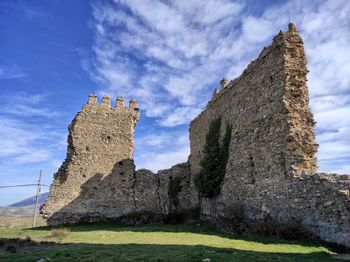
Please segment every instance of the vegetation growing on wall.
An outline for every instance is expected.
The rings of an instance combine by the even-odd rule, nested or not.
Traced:
[[[176,211],[179,205],[179,200],[178,196],[182,189],[182,187],[181,183],[183,178],[179,176],[174,177],[174,179],[171,175],[169,178],[168,189],[168,194],[170,205],[170,211],[172,212]]]
[[[220,176],[222,180],[221,179],[221,183],[225,175],[227,163],[229,158],[229,150],[231,138],[232,129],[232,125],[228,123],[227,122],[225,133],[220,150],[221,164],[221,172]]]
[[[224,137],[221,145],[220,142],[221,118],[218,118],[210,123],[209,130],[206,137],[206,143],[204,149],[204,157],[200,163],[201,169],[197,177],[196,176],[195,184],[201,196],[208,198],[214,198],[220,194],[222,184],[225,174],[226,167],[229,155],[229,148],[231,137],[232,126],[229,124],[226,125],[226,129]]]

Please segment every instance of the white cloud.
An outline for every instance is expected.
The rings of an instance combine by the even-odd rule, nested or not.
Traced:
[[[234,16],[240,13],[243,7],[242,4],[225,0],[209,1],[204,2],[199,0],[185,1],[179,0],[171,1],[175,9],[177,9],[193,23],[197,23],[203,26],[208,26],[208,25],[216,23],[221,20],[229,16]]]
[[[167,127],[171,127],[190,122],[196,116],[201,112],[200,108],[186,107],[178,107],[164,119],[160,121],[160,125]]]
[[[243,20],[242,33],[245,37],[245,43],[254,43],[254,44],[263,42],[264,41],[271,38],[273,25],[273,22],[263,18],[254,18],[256,17],[249,16]]]
[[[155,172],[161,169],[169,168],[174,165],[178,163],[187,161],[189,153],[189,143],[188,134],[181,131],[176,131],[168,130],[164,129],[155,133],[147,134],[136,138],[135,147],[136,145],[135,160],[137,169],[147,168]]]
[[[315,118],[318,122],[317,123],[317,127],[322,130],[338,130],[343,127],[343,128],[346,127],[350,128],[350,104],[349,106],[341,107],[330,109],[327,111],[316,112],[315,114]]]
[[[185,146],[178,148],[160,152],[148,152],[138,159],[137,164],[138,162],[137,167],[139,169],[148,169],[154,172],[156,172],[163,169],[166,169],[174,165],[182,162],[186,162],[189,155],[189,148],[188,146]]]
[[[150,146],[152,150],[153,149],[157,150],[162,149],[168,149],[170,145],[177,147],[181,147],[189,145],[188,144],[188,134],[184,134],[181,132],[167,131],[163,131],[155,134],[150,134],[142,136],[136,139],[136,143],[138,148],[140,148]]]
[[[179,105],[191,106],[193,110],[197,112],[197,108],[204,105],[203,98],[209,98],[205,91],[212,81],[218,82],[220,78],[215,79],[217,71],[222,71],[229,58],[220,67],[211,51],[215,50],[220,40],[220,29],[235,30],[234,25],[238,23],[237,16],[242,9],[243,5],[226,1],[220,1],[212,0],[205,3],[199,1],[184,5],[181,1],[166,4],[160,1],[115,1],[117,5],[111,5],[95,6],[94,11],[96,25],[95,35],[96,73],[106,84],[102,92],[112,94],[123,93],[129,96],[134,96],[140,101],[141,109],[145,110],[146,115],[161,118],[159,122],[168,125],[182,124],[190,119],[173,121],[173,110],[179,111]],[[157,106],[162,103],[169,105],[163,109]],[[127,12],[122,9],[127,7],[132,13]],[[197,17],[193,17],[193,10],[196,10]],[[129,60],[130,56],[134,58],[133,62]],[[152,78],[152,84],[148,80]]]
[[[11,163],[20,164],[39,162],[50,160],[53,158],[53,150],[57,150],[57,143],[53,142],[58,139],[61,135],[54,131],[53,132],[51,126],[36,123],[32,117],[53,117],[58,115],[52,109],[44,106],[46,96],[42,95],[29,95],[25,93],[23,93],[13,96],[3,96],[0,98],[3,102],[4,108],[0,115],[0,135],[2,143],[0,150],[0,156],[4,159],[11,159]]]
[[[325,165],[328,151],[334,156],[350,157],[348,153],[349,140],[339,136],[342,129],[350,128],[348,117],[349,113],[350,73],[350,53],[348,49],[350,42],[350,2],[345,0],[311,1],[289,1],[266,8],[260,14],[252,13],[243,1],[210,0],[206,1],[193,0],[189,2],[177,0],[169,2],[157,1],[116,0],[112,4],[94,5],[95,39],[94,49],[95,55],[93,75],[95,80],[103,85],[101,92],[116,95],[134,96],[138,99],[141,110],[148,116],[156,117],[159,125],[169,127],[186,124],[205,106],[212,93],[212,89],[217,86],[220,79],[225,76],[230,79],[238,76],[251,60],[257,57],[264,45],[270,44],[272,36],[286,29],[288,22],[293,21],[297,26],[304,40],[306,52],[309,62],[309,81],[311,104],[316,118],[319,135],[317,139],[320,144],[319,158],[321,165],[320,170],[329,169],[330,164]],[[323,142],[322,134],[327,134],[328,142]],[[346,164],[342,163],[341,170]]]

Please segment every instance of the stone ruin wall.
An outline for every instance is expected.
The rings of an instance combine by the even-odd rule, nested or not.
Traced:
[[[214,200],[201,199],[201,211],[203,215],[219,223],[223,220],[227,231],[236,231],[227,224],[238,215],[249,221],[275,223],[285,225],[296,225],[314,233],[324,240],[350,246],[350,178],[346,176],[317,174],[317,160],[315,155],[318,146],[315,142],[314,121],[309,106],[306,59],[302,40],[294,25],[290,24],[287,32],[281,32],[274,38],[271,46],[264,48],[259,57],[250,64],[241,76],[227,84],[223,80],[220,92],[215,91],[212,99],[205,110],[190,123],[190,135],[191,154],[189,160],[192,177],[199,173],[207,131],[210,122],[221,117],[223,128],[227,122],[232,124],[232,134],[230,146],[230,153],[220,197]],[[193,200],[196,201],[196,195],[192,194]],[[192,189],[195,189],[192,178]]]
[[[121,98],[117,99],[116,108],[111,108],[109,98],[105,97],[101,105],[97,103],[97,96],[91,96],[88,102],[74,119],[69,129],[67,158],[55,175],[48,199],[42,208],[42,214],[47,217],[49,224],[72,223],[82,221],[98,221],[129,216],[126,221],[135,218],[134,223],[153,223],[174,211],[168,190],[170,178],[180,177],[182,189],[178,196],[179,204],[175,211],[189,211],[199,206],[202,215],[215,221],[225,230],[234,232],[237,225],[232,222],[239,212],[248,221],[287,225],[294,224],[303,227],[319,236],[324,240],[350,246],[350,180],[348,176],[317,174],[317,166],[314,121],[310,110],[306,78],[307,70],[303,42],[294,26],[290,24],[288,32],[281,32],[275,37],[271,46],[264,48],[259,57],[248,66],[241,76],[227,84],[224,80],[220,92],[216,91],[204,111],[190,123],[190,139],[191,153],[188,163],[178,164],[170,169],[159,171],[156,175],[148,170],[135,170],[133,159],[134,140],[133,136],[134,128],[139,117],[136,101],[132,100],[128,109],[124,107],[124,102]],[[222,134],[226,123],[231,123],[233,127],[230,148],[230,155],[220,196],[216,200],[200,199],[192,181],[200,169],[199,163],[203,156],[203,148],[210,121],[222,117]],[[141,219],[137,220],[137,214],[148,214]]]
[[[81,185],[97,177],[102,177],[110,173],[117,162],[126,159],[131,159],[133,155],[134,142],[133,138],[134,128],[139,117],[139,113],[136,107],[135,101],[130,101],[130,108],[124,107],[124,102],[122,98],[118,99],[116,108],[111,108],[111,102],[109,97],[103,97],[102,104],[98,104],[96,95],[90,95],[88,103],[84,105],[82,109],[76,116],[69,127],[67,155],[64,162],[54,176],[54,180],[51,186],[49,196],[42,210],[46,216],[50,216],[62,208],[65,207],[80,195],[82,191]],[[77,209],[75,213],[79,213],[81,209]],[[90,205],[86,202],[86,206]]]
[[[122,217],[126,215],[147,212],[159,217],[164,216],[172,212],[167,190],[170,177],[182,177],[182,190],[179,194],[179,202],[178,211],[188,209],[189,203],[189,167],[187,163],[179,164],[168,170],[163,170],[155,174],[148,170],[135,171],[135,166],[133,160],[134,138],[134,129],[139,117],[137,105],[135,100],[130,100],[128,108],[124,106],[124,101],[120,96],[116,102],[116,108],[111,108],[111,102],[109,97],[104,97],[102,103],[98,105],[96,95],[90,95],[88,102],[76,116],[69,127],[67,155],[66,159],[55,175],[48,198],[41,209],[41,213],[48,219],[49,224],[75,223],[81,221],[97,221]],[[152,217],[144,217],[145,222]]]

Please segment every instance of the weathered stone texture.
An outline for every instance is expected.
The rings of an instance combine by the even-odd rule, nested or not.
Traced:
[[[67,158],[55,175],[48,199],[42,209],[50,224],[72,223],[80,221],[97,221],[120,218],[137,223],[167,222],[167,216],[200,208],[202,215],[216,222],[226,230],[235,231],[239,225],[233,223],[239,218],[251,229],[269,224],[267,228],[282,226],[296,226],[313,233],[324,240],[350,246],[350,177],[333,174],[317,174],[317,166],[314,121],[309,106],[306,59],[302,40],[294,25],[290,24],[288,32],[280,32],[273,40],[271,46],[264,48],[257,59],[250,63],[241,76],[229,82],[225,78],[220,82],[222,90],[215,90],[205,110],[190,123],[190,140],[191,154],[187,163],[183,163],[155,174],[148,170],[135,171],[133,156],[134,141],[133,134],[139,115],[136,100],[129,101],[129,108],[125,108],[123,98],[117,97],[116,108],[111,108],[109,97],[104,97],[101,105],[97,103],[97,96],[91,95],[88,102],[74,119],[69,129]],[[193,180],[200,171],[200,163],[210,122],[220,117],[222,121],[222,137],[227,123],[233,125],[228,162],[220,196],[214,199],[200,199]],[[181,189],[175,197],[169,193],[169,182],[180,181]]]
[[[66,207],[85,191],[93,197],[93,190],[98,191],[99,187],[98,180],[104,180],[104,177],[111,173],[116,163],[126,159],[132,159],[133,155],[134,141],[133,135],[135,126],[139,117],[139,113],[135,104],[133,108],[127,108],[123,107],[111,108],[109,97],[104,97],[101,105],[97,103],[97,96],[91,95],[88,102],[76,116],[69,127],[67,158],[54,176],[54,180],[51,186],[49,196],[42,209],[43,214],[50,216],[64,207]],[[92,190],[90,193],[90,187],[84,189],[83,185],[90,185]],[[74,212],[78,213],[81,211],[77,210]],[[91,198],[90,202],[95,201]]]
[[[178,211],[187,209],[188,205],[186,194],[188,194],[189,182],[189,167],[188,163],[179,164],[170,169],[160,171],[157,175],[148,170],[135,171],[135,166],[133,161],[134,137],[133,138],[134,128],[139,117],[136,100],[131,100],[128,108],[124,107],[123,99],[119,97],[116,102],[116,108],[111,108],[109,97],[104,97],[101,104],[97,103],[96,95],[91,95],[89,101],[77,115],[69,127],[67,158],[54,176],[54,180],[51,186],[49,196],[41,210],[42,214],[47,218],[49,224],[75,223],[81,221],[99,221],[119,218],[134,214],[146,213],[157,217],[158,221],[170,213],[170,204],[167,192],[169,177],[182,176],[183,189],[180,195],[180,206]],[[152,218],[144,216],[143,222],[153,221]]]
[[[43,210],[45,214],[49,215],[48,220],[49,224],[74,223],[84,221],[90,222],[96,221],[112,220],[125,217],[124,221],[130,223],[138,223],[161,222],[171,213],[171,204],[168,195],[168,185],[170,176],[174,177],[178,176],[182,178],[183,190],[179,193],[180,206],[174,211],[179,212],[189,209],[188,197],[189,183],[189,168],[188,163],[179,164],[170,169],[162,170],[155,174],[148,170],[141,170],[135,171],[135,165],[131,159],[128,159],[117,162],[111,172],[106,175],[97,174],[93,176],[82,185],[79,195],[75,199],[51,214],[45,213],[47,206],[52,202],[46,202]],[[60,188],[60,192],[64,192],[66,188]]]
[[[198,174],[207,132],[210,122],[221,116],[223,124],[231,123],[233,128],[230,146],[230,155],[220,196],[216,200],[201,199],[201,213],[214,220],[230,219],[238,212],[245,220],[258,221],[274,221],[278,224],[302,226],[325,240],[350,246],[350,226],[349,222],[350,212],[348,190],[350,181],[348,177],[339,178],[336,176],[316,175],[317,161],[315,155],[317,148],[315,141],[314,122],[310,109],[306,79],[307,70],[303,42],[294,25],[290,24],[287,32],[278,34],[274,39],[272,45],[264,49],[256,60],[249,65],[242,75],[214,94],[206,109],[192,121],[190,128],[191,155],[189,159],[192,177]]]
[[[191,154],[190,159],[191,170],[194,175],[199,172],[199,163],[203,156],[203,147],[210,122],[222,116],[222,124],[231,123],[233,127],[231,149],[229,167],[248,183],[253,182],[257,179],[267,178],[277,180],[299,175],[303,172],[310,174],[315,173],[317,168],[315,154],[317,147],[314,139],[313,118],[308,105],[308,94],[306,82],[306,61],[301,38],[293,27],[288,32],[277,35],[270,47],[264,49],[257,60],[252,62],[238,79],[233,80],[211,99],[205,111],[193,120],[190,127]],[[294,50],[293,59],[291,57],[290,50]]]
[[[159,182],[159,190],[158,188],[160,203],[161,210],[163,214],[169,214],[175,211],[183,211],[188,210],[194,207],[190,199],[190,169],[188,163],[181,163],[183,164],[178,164],[169,169],[162,170],[158,172]],[[179,203],[179,207],[176,208],[172,206],[173,204],[169,198],[168,193],[170,177],[174,178],[179,177],[181,181],[181,186],[182,188],[178,195]]]

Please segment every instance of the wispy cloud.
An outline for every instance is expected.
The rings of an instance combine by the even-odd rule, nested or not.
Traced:
[[[21,164],[48,161],[52,161],[53,156],[52,152],[57,149],[58,142],[62,135],[53,130],[56,130],[45,123],[45,125],[36,122],[34,117],[42,118],[43,117],[52,117],[57,115],[52,109],[44,106],[46,96],[42,95],[31,95],[24,93],[11,96],[1,96],[0,98],[5,109],[0,113],[0,136],[2,140],[2,145],[0,148],[0,156],[3,161],[11,161],[11,163]]]
[[[167,168],[178,163],[187,161],[189,154],[189,145],[188,134],[178,131],[163,131],[156,134],[148,134],[140,137],[136,139],[136,153],[135,155],[138,168],[143,168],[152,170],[154,172],[158,171],[158,170]]]
[[[160,170],[168,168],[176,164],[178,164],[182,162],[186,162],[190,151],[188,146],[182,146],[184,147],[173,149],[169,149],[165,151],[159,152],[146,152],[143,156],[139,157],[138,163],[139,163],[138,169],[148,169],[154,172],[156,172]]]
[[[0,2],[0,9],[5,11],[6,13],[10,13],[13,15],[18,15],[19,20],[20,19],[24,19],[27,21],[32,22],[38,19],[50,17],[48,10],[44,10],[37,5],[24,1],[4,1]]]
[[[0,135],[2,139],[2,145],[0,149],[0,155],[2,159],[7,157],[11,158],[13,162],[19,164],[35,162],[41,162],[47,160],[51,157],[51,153],[47,146],[44,145],[45,141],[47,142],[49,138],[48,133],[41,130],[42,129],[31,125],[5,117],[0,117]]]
[[[205,5],[200,1],[193,1],[189,4],[184,5],[182,1],[175,1],[168,5],[160,1],[115,1],[115,4],[108,3],[104,5],[94,7],[95,27],[95,35],[96,73],[106,86],[103,92],[112,94],[121,93],[137,98],[148,116],[161,117],[159,123],[168,126],[183,124],[198,113],[198,108],[204,107],[204,101],[209,96],[201,91],[208,88],[208,84],[218,80],[216,75],[220,75],[224,65],[220,65],[222,61],[220,52],[214,58],[213,53],[217,48],[220,37],[221,30],[238,24],[237,16],[242,9],[243,5],[226,1],[207,1]],[[183,121],[172,121],[174,110],[182,112],[186,111],[189,118]],[[168,104],[168,106],[155,109],[160,104]],[[194,9],[197,16],[193,17]]]
[[[0,80],[12,79],[16,79],[25,77],[25,73],[20,69],[19,70],[18,66],[12,65],[6,65],[2,64],[1,66],[0,64]]]
[[[13,116],[26,117],[44,117],[48,118],[58,116],[60,113],[53,109],[48,106],[48,102],[47,95],[36,94],[34,95],[30,95],[26,93],[19,93],[12,96],[0,96],[0,100],[1,100],[4,106],[2,112],[3,115],[5,113]]]
[[[348,117],[349,113],[350,73],[350,53],[348,49],[350,42],[350,2],[345,0],[311,1],[288,1],[268,7],[257,13],[253,13],[245,1],[212,0],[206,1],[173,1],[167,2],[155,0],[135,1],[114,0],[93,5],[94,19],[94,60],[90,69],[93,79],[103,86],[100,92],[115,96],[120,94],[137,98],[145,116],[156,117],[155,123],[161,126],[170,127],[186,124],[205,106],[219,80],[224,76],[231,79],[239,75],[252,59],[256,57],[264,45],[270,44],[272,36],[282,29],[286,29],[287,24],[292,21],[296,24],[303,37],[309,62],[309,83],[312,107],[317,123],[318,141],[320,145],[319,159],[322,171],[329,171],[337,166],[324,162],[331,156],[335,159],[339,157],[350,157],[348,149],[350,141],[340,134],[350,127]],[[327,141],[322,140],[327,134]]]

